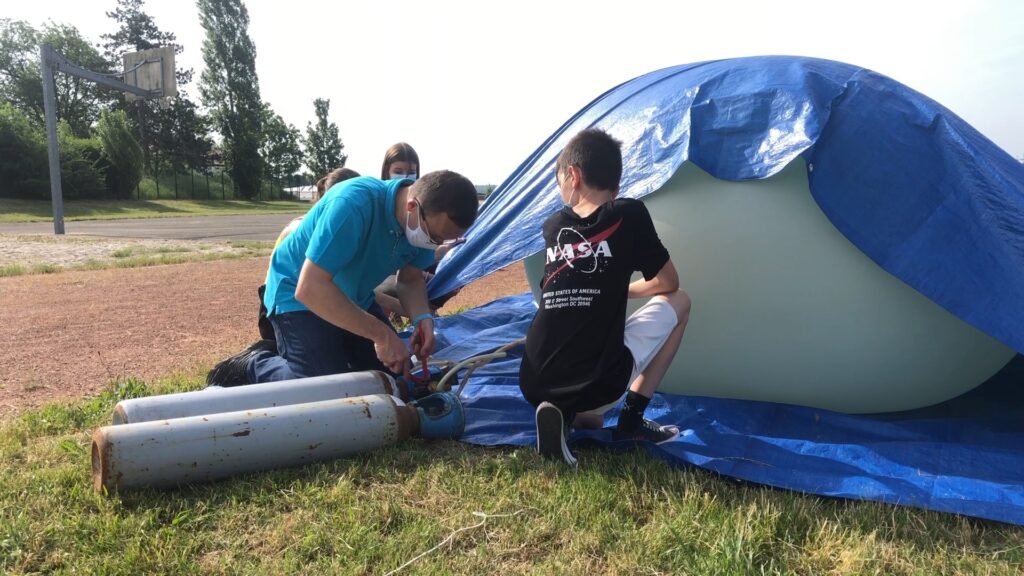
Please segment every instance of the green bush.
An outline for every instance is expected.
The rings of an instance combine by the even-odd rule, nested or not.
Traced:
[[[64,199],[85,198],[103,198],[106,194],[105,174],[109,166],[109,161],[104,157],[102,144],[98,138],[81,138],[74,136],[62,120],[58,130],[61,169],[62,193]]]
[[[102,146],[103,154],[108,165],[106,172],[106,186],[113,194],[115,198],[129,198],[143,177],[143,152],[135,138],[125,112],[117,109],[117,111],[104,111],[96,127],[95,132]]]
[[[47,147],[42,129],[35,126],[19,111],[8,103],[0,103],[0,196],[26,198],[47,198],[49,194]]]

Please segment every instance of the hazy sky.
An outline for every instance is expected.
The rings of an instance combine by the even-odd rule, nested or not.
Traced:
[[[912,2],[898,0],[849,2],[799,1],[702,2],[633,0],[614,3],[567,0],[500,2],[479,1],[249,0],[250,34],[257,48],[257,69],[263,99],[288,122],[303,130],[314,115],[312,100],[318,96],[331,99],[331,120],[338,124],[351,169],[377,175],[385,149],[394,142],[406,140],[418,150],[425,171],[443,168],[459,171],[477,183],[500,183],[566,119],[607,89],[636,76],[667,66],[712,59],[767,54],[803,55],[842,61],[883,73],[931,97],[958,114],[1016,158],[1024,156],[1024,2],[1013,0]],[[116,25],[103,13],[114,8],[115,0],[38,0],[6,3],[0,16],[41,24],[48,19],[72,24],[95,43]],[[178,62],[200,72],[202,33],[195,5],[187,0],[148,0],[144,7],[162,30],[175,33],[185,49]],[[199,93],[194,83],[187,88],[197,102]]]

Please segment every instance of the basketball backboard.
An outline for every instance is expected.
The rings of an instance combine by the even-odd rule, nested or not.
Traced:
[[[123,55],[124,71],[124,83],[154,92],[154,97],[168,98],[176,96],[175,55],[173,47],[162,47],[127,54]],[[126,93],[126,98],[130,101],[141,97],[131,93]]]

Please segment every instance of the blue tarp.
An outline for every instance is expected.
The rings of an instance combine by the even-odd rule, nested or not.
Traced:
[[[897,82],[866,69],[832,61],[795,57],[755,57],[688,64],[656,71],[621,84],[597,98],[558,129],[491,196],[463,246],[446,257],[429,287],[431,295],[439,295],[542,250],[541,225],[560,206],[552,170],[558,153],[579,129],[601,127],[623,141],[624,172],[620,194],[635,198],[656,191],[688,160],[719,179],[739,180],[769,177],[800,155],[807,161],[810,190],[821,209],[843,235],[883,268],[962,319],[1018,351],[1024,350],[1024,166],[947,109]]]
[[[652,454],[676,466],[691,464],[736,478],[811,494],[886,502],[1024,525],[1024,386],[1024,357],[1017,356],[1002,372],[978,388],[958,398],[925,409],[881,415],[851,415],[782,404],[663,394],[656,394],[647,416],[680,425],[682,436],[663,446],[646,446]],[[534,445],[533,409],[523,398],[517,386],[521,347],[504,360],[494,362],[474,372],[463,394],[467,423],[463,441],[483,445]],[[529,293],[502,299],[459,315],[437,319],[439,352],[434,357],[460,360],[489,351],[523,336],[536,309]],[[585,442],[615,446],[608,431],[575,431],[571,438],[574,450],[585,455]],[[606,425],[613,424],[618,410],[609,413]]]
[[[541,223],[560,206],[552,170],[558,153],[578,130],[598,126],[623,141],[624,167],[621,196],[636,198],[656,191],[688,160],[717,178],[732,180],[767,178],[801,155],[807,163],[810,191],[821,209],[842,234],[879,265],[954,314],[1022,353],[1024,348],[1024,167],[947,109],[915,91],[869,70],[831,61],[792,57],[756,57],[689,64],[652,72],[610,89],[566,122],[493,193],[464,244],[445,259],[428,289],[439,295],[542,250]],[[1024,524],[1024,361],[1019,355],[998,376],[966,395],[926,409],[883,415],[850,415],[791,405],[657,394],[648,412],[654,419],[679,424],[685,433],[668,445],[648,449],[674,465],[692,464],[737,478],[814,494],[881,501]],[[467,409],[467,443],[527,445],[534,443],[533,411],[520,394],[517,381],[519,358],[514,356],[476,372],[464,395]],[[486,352],[524,335],[535,310],[529,295],[521,295],[439,321],[440,357],[459,359]],[[574,432],[573,441],[611,442],[608,432]]]

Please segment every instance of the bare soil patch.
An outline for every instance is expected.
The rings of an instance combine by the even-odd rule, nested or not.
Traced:
[[[136,268],[65,272],[0,278],[0,419],[5,419],[21,410],[59,400],[75,399],[98,393],[118,377],[134,377],[150,380],[179,373],[196,374],[206,370],[222,357],[235,352],[258,338],[256,319],[258,304],[256,290],[266,274],[267,257]],[[528,287],[522,265],[518,263],[467,286],[440,311],[477,306],[502,296],[524,292]]]

